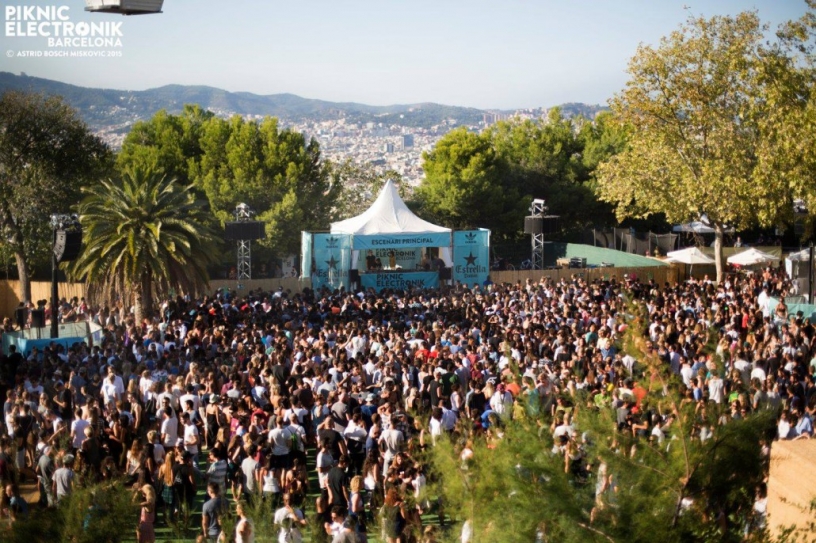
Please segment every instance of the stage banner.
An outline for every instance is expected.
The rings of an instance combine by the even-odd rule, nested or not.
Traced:
[[[366,259],[370,250],[375,258],[379,258],[384,269],[393,269],[391,262],[392,252],[395,266],[407,271],[416,271],[421,261],[422,249],[417,246],[412,248],[380,249],[370,249],[361,253],[357,268],[361,271],[366,271],[366,267],[367,263]]]
[[[482,284],[488,279],[489,269],[489,245],[490,231],[486,229],[469,231],[456,231],[453,235],[453,254],[454,252],[453,280],[467,285]]]
[[[312,280],[312,288],[316,290],[326,287],[333,290],[342,287],[349,288],[349,279],[348,272],[350,268],[351,252],[351,236],[342,234],[313,234],[313,255],[311,276]]]
[[[407,290],[414,288],[438,288],[439,284],[438,272],[391,272],[389,273],[366,273],[360,275],[361,285],[364,289],[373,288],[377,291],[385,289]]]
[[[310,278],[312,271],[312,234],[304,231],[301,234],[301,278]]]
[[[397,234],[375,235],[355,235],[353,245],[355,250],[379,249],[417,247],[450,247],[450,233],[424,233],[422,234]]]

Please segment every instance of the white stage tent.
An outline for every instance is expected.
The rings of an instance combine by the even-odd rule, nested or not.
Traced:
[[[374,203],[361,215],[337,222],[331,224],[330,230],[331,234],[341,234],[352,235],[352,269],[357,269],[360,251],[370,249],[404,247],[439,247],[439,255],[448,267],[452,266],[451,244],[452,229],[433,224],[418,217],[409,209],[400,196],[396,187],[392,181],[388,180]]]

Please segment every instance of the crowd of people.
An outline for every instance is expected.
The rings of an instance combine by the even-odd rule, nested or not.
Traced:
[[[155,541],[154,523],[172,523],[189,515],[202,494],[200,541],[231,537],[240,543],[252,542],[258,519],[248,518],[248,507],[259,500],[269,503],[280,542],[300,542],[310,524],[312,537],[339,543],[357,543],[373,533],[387,543],[436,542],[438,525],[462,515],[445,509],[428,491],[427,450],[441,439],[453,438],[464,462],[470,461],[474,441],[501,439],[497,429],[522,411],[547,418],[568,470],[582,471],[570,445],[576,433],[570,406],[582,394],[599,409],[615,410],[620,431],[660,441],[671,432],[672,414],[639,409],[647,391],[639,382],[638,359],[620,351],[627,300],[633,299],[647,310],[646,349],[658,355],[686,387],[687,402],[721,405],[723,422],[763,408],[778,411],[778,439],[810,438],[816,401],[814,327],[801,315],[788,315],[784,299],[791,287],[782,270],[768,268],[756,274],[730,276],[719,285],[707,279],[662,285],[632,277],[586,282],[579,274],[567,279],[451,287],[444,291],[377,292],[221,292],[196,300],[179,297],[165,302],[154,317],[138,324],[124,305],[96,308],[77,301],[63,312],[105,326],[100,344],[55,345],[23,354],[11,348],[0,360],[4,385],[3,430],[0,440],[0,482],[5,490],[1,511],[11,521],[34,513],[18,491],[25,479],[38,481],[40,508],[55,507],[80,484],[120,480],[136,491],[138,541]],[[714,332],[721,366],[705,347]],[[703,426],[695,429],[703,440],[712,430]],[[610,487],[599,475],[598,493]],[[771,312],[770,297],[782,300]],[[461,540],[469,538],[466,522]]]

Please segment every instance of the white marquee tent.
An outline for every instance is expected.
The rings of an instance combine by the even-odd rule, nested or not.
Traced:
[[[360,250],[369,248],[380,238],[404,238],[406,248],[416,239],[414,246],[422,247],[439,246],[439,255],[448,267],[452,265],[451,244],[452,229],[433,224],[418,217],[409,209],[400,196],[396,187],[392,181],[388,180],[375,201],[365,212],[357,216],[331,224],[330,233],[335,234],[349,234],[353,236],[352,268],[357,268]]]
[[[331,224],[331,233],[351,234],[356,236],[402,234],[445,233],[450,233],[451,229],[435,225],[416,216],[407,206],[399,195],[396,187],[392,181],[388,179],[375,202],[361,215],[337,222]]]

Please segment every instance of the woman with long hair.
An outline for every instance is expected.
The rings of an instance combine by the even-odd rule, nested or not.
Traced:
[[[390,488],[386,494],[382,508],[380,510],[380,516],[382,528],[382,539],[389,543],[398,543],[400,538],[401,531],[401,527],[403,520],[402,513],[403,503],[396,488]]]
[[[155,519],[155,509],[156,497],[154,488],[151,485],[147,484],[142,486],[134,497],[134,500],[141,493],[142,499],[139,504],[140,508],[140,515],[139,524],[137,528],[137,539],[138,543],[155,543],[154,525]]]
[[[177,501],[177,497],[174,487],[174,467],[176,463],[175,456],[175,451],[171,450],[165,455],[165,460],[159,469],[158,474],[158,481],[160,484],[160,490],[163,503],[163,517],[165,524],[174,519]]]

